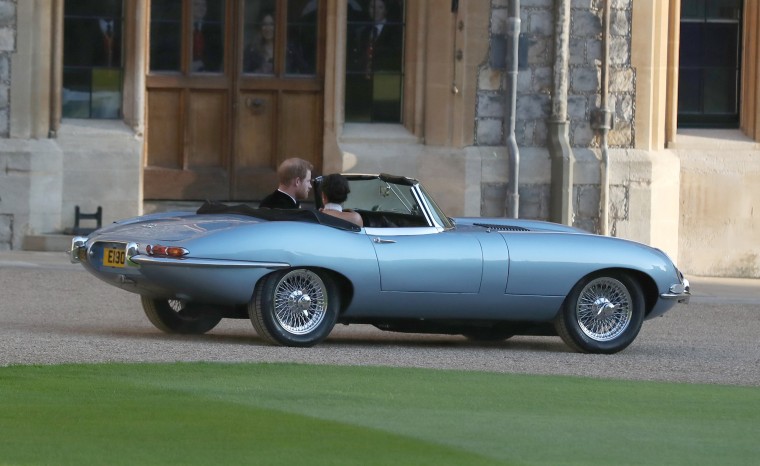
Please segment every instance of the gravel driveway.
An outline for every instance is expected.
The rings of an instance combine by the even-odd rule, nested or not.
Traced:
[[[457,336],[412,335],[383,332],[368,326],[338,326],[325,342],[313,348],[304,349],[269,346],[258,338],[248,320],[225,320],[209,334],[200,336],[165,335],[152,326],[142,312],[138,296],[107,285],[84,271],[81,266],[70,264],[62,253],[7,252],[0,252],[0,365],[23,364],[54,364],[72,362],[107,362],[212,361],[235,362],[292,362],[322,364],[383,365],[472,370],[512,373],[557,374],[594,377],[760,386],[760,280],[723,280],[692,278],[694,294],[689,306],[678,306],[661,318],[645,322],[639,337],[628,349],[613,356],[571,353],[558,337],[516,337],[499,344],[475,344]]]

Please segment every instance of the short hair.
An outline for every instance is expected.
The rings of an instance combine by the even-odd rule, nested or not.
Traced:
[[[346,201],[347,198],[350,191],[348,180],[343,176],[339,174],[331,174],[322,177],[322,181],[320,186],[322,194],[324,193],[328,201],[334,203],[341,204]]]
[[[308,161],[298,158],[290,158],[283,161],[278,168],[277,173],[280,184],[285,185],[290,185],[292,181],[298,178],[306,178],[307,172],[313,170],[313,165]]]

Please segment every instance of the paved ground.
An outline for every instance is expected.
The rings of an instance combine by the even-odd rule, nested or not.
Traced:
[[[382,332],[368,326],[337,327],[329,339],[315,348],[303,349],[269,346],[259,340],[248,320],[227,320],[206,336],[177,336],[164,334],[155,329],[144,316],[137,296],[100,282],[77,265],[70,264],[63,253],[0,251],[0,366],[14,364],[53,364],[69,362],[152,361],[300,362],[309,363],[407,366],[540,374],[561,374],[596,377],[760,386],[760,280],[691,278],[694,295],[690,305],[677,307],[663,317],[645,323],[638,339],[626,351],[610,356],[575,354],[556,337],[517,337],[495,345],[474,344],[460,337],[411,335]]]

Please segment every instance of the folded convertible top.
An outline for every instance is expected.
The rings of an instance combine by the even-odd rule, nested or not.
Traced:
[[[206,201],[197,211],[196,214],[236,214],[245,215],[258,218],[269,221],[294,221],[310,223],[315,223],[339,229],[358,232],[361,228],[352,223],[336,217],[317,211],[302,209],[285,209],[253,208],[245,204],[227,205],[222,203]]]

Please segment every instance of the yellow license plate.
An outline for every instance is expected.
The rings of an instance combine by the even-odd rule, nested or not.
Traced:
[[[103,253],[103,265],[110,267],[125,267],[126,257],[126,250],[119,248],[104,248]]]

